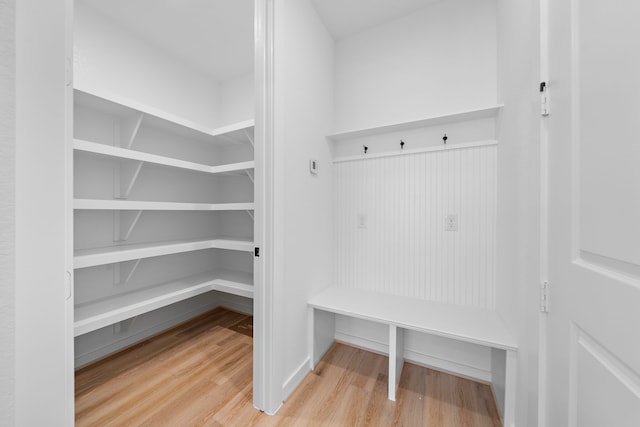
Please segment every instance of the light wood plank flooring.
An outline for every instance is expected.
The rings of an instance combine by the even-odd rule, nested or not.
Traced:
[[[115,355],[76,371],[76,426],[165,426],[180,427],[203,426],[369,426],[498,427],[500,423],[491,391],[486,385],[406,363],[403,370],[396,403],[387,400],[386,357],[337,343],[285,403],[276,416],[269,416],[252,408],[252,358],[251,317],[223,309],[217,309]]]

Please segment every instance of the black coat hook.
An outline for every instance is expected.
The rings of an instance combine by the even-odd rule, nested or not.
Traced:
[[[402,139],[400,142],[400,145],[401,151],[404,147],[405,143]]]
[[[363,148],[364,154],[366,154],[368,150],[368,146],[364,145],[363,144]]]
[[[446,145],[448,137],[447,137],[446,133],[445,133],[442,139],[443,139],[444,144]]]

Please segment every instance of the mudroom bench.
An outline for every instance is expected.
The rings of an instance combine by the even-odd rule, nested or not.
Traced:
[[[317,328],[316,313],[323,312],[348,316],[389,325],[389,349],[388,396],[389,400],[395,400],[397,387],[404,361],[404,330],[413,330],[505,351],[505,391],[503,417],[504,425],[509,427],[514,423],[517,345],[505,323],[496,311],[472,307],[447,304],[412,298],[390,295],[355,289],[330,287],[311,298],[308,303],[309,317],[309,352],[312,371],[321,355],[316,353],[321,342],[333,341],[333,337]]]

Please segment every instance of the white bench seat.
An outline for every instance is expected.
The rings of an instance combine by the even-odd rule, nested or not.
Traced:
[[[394,400],[403,363],[404,341],[404,330],[412,330],[485,346],[506,351],[506,357],[504,417],[505,425],[511,425],[513,419],[515,383],[515,367],[517,344],[506,325],[496,311],[485,309],[447,304],[362,290],[336,287],[326,289],[309,299],[310,345],[311,368],[315,368],[314,351],[314,337],[316,333],[314,323],[314,310],[343,315],[385,324],[389,326],[389,399]]]

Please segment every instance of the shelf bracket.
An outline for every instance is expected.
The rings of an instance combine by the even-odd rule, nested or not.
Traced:
[[[215,137],[221,140],[226,141],[232,144],[237,145],[241,145],[245,143],[245,141],[241,140],[242,139],[232,137],[228,135],[218,135]]]
[[[245,170],[245,173],[251,181],[252,183],[253,185],[254,183],[254,175],[249,171],[251,170]]]
[[[137,320],[137,315],[136,317],[129,318],[113,324],[113,333],[115,334],[127,332],[134,325],[136,318]]]
[[[244,132],[248,140],[253,148],[255,148],[255,145],[253,136],[245,129]]]
[[[133,261],[123,262],[120,263],[119,274],[119,280],[117,285],[124,285],[128,284],[138,267],[142,259],[138,259]]]
[[[121,161],[116,175],[115,184],[115,198],[122,199],[127,199],[138,177],[144,163],[143,161],[137,161],[133,162],[129,161]]]
[[[121,120],[120,129],[120,144],[121,148],[131,149],[141,125],[144,117],[144,113],[141,113],[125,118]]]
[[[119,211],[114,213],[114,231],[115,229],[114,237],[114,241],[125,241],[129,239],[139,220],[143,211],[141,209],[136,211]]]
[[[253,221],[254,219],[254,213],[252,211],[248,210],[246,211],[249,216],[250,216]]]

